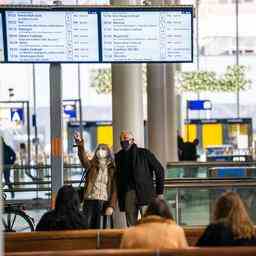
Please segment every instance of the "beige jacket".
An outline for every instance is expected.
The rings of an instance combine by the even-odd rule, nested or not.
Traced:
[[[120,247],[128,249],[137,249],[141,248],[148,249],[157,249],[184,248],[188,247],[188,245],[184,233],[183,229],[174,222],[174,221],[162,218],[161,217],[152,215],[144,218],[135,226],[127,229],[124,234],[121,243]]]
[[[81,164],[87,171],[86,178],[84,186],[84,195],[85,195],[91,194],[91,192],[93,188],[94,183],[95,184],[98,173],[98,169],[99,169],[98,163],[95,159],[89,160],[85,151],[83,144],[83,139],[78,145],[78,154]],[[107,188],[109,196],[110,197],[108,203],[107,201],[106,207],[111,206],[109,207],[115,208],[117,199],[116,184],[116,174],[115,170],[114,161],[109,161],[107,162],[108,174],[108,181]]]

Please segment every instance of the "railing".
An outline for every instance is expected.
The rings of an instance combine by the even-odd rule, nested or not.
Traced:
[[[216,200],[222,192],[229,190],[237,191],[240,195],[246,204],[253,220],[256,224],[256,161],[251,162],[176,162],[168,163],[166,175],[167,179],[166,183],[166,191],[165,196],[167,200],[175,202],[171,204],[175,206],[175,213],[177,222],[181,224],[207,224],[211,221],[214,205]],[[191,218],[189,213],[192,208],[192,211]],[[174,194],[173,190],[177,191]]]
[[[223,191],[230,190],[238,191],[246,203],[253,220],[256,224],[256,162],[209,162],[205,163],[193,162],[177,162],[175,163],[168,163],[167,168],[165,184],[165,197],[171,207],[178,223],[184,225],[189,225],[200,224],[205,225],[209,223],[212,217],[211,215],[215,200]],[[42,180],[25,181],[21,178],[16,180],[13,184],[16,192],[48,192],[50,200],[51,182],[50,165],[42,166],[14,166],[14,172],[19,173],[27,169],[35,170],[37,177],[41,176],[36,172],[41,172]],[[74,184],[79,184],[82,172],[81,165],[64,165],[64,177],[65,183]],[[231,176],[220,177],[217,172],[226,168],[233,171]],[[243,176],[241,176],[241,170],[243,170]],[[189,172],[190,176],[185,173]]]

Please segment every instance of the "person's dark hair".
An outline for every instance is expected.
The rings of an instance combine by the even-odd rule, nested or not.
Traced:
[[[80,205],[77,191],[70,185],[64,185],[58,191],[55,203],[55,209],[47,212],[43,215],[38,224],[36,228],[37,231],[66,230],[87,228],[87,222],[84,216],[80,211]]]
[[[6,145],[6,143],[3,137],[1,135],[1,141],[3,145]]]
[[[182,149],[182,147],[184,143],[184,142],[183,138],[179,135],[178,134],[177,141],[177,145],[179,149]]]
[[[20,149],[25,150],[26,148],[26,144],[24,143],[20,143]]]
[[[156,198],[152,200],[147,209],[144,215],[144,217],[151,215],[156,215],[161,217],[164,218],[173,220],[173,217],[171,212],[165,200],[164,199],[160,199]]]
[[[197,138],[193,140],[193,144],[197,146],[198,144],[199,146],[199,140]]]
[[[71,186],[73,185],[63,185],[59,190],[57,194],[55,205],[56,214],[57,213],[64,214],[75,213],[79,212],[80,208],[80,204],[79,197],[77,191]]]

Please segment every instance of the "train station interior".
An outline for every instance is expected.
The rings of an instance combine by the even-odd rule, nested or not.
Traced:
[[[149,149],[164,169],[164,188],[163,197],[176,224],[183,228],[189,246],[196,246],[196,242],[207,226],[215,221],[215,202],[224,192],[234,192],[239,195],[250,217],[252,224],[256,225],[256,88],[256,61],[256,36],[254,32],[256,0],[7,0],[0,0],[0,138],[0,155],[2,199],[2,251],[7,255],[124,255],[217,255],[222,249],[195,251],[175,251],[165,254],[160,251],[122,252],[115,251],[119,246],[123,230],[129,226],[124,213],[117,208],[113,213],[111,230],[86,230],[67,233],[61,231],[38,235],[34,232],[42,216],[55,206],[57,193],[64,184],[71,185],[76,189],[83,187],[86,171],[79,155],[76,134],[83,139],[86,156],[92,161],[95,157],[98,144],[107,144],[114,159],[121,148],[120,140],[122,131],[128,131],[137,147]],[[256,247],[233,251],[233,255],[256,255]],[[5,163],[5,145],[15,153],[14,162]],[[231,249],[227,247],[222,250],[226,256],[231,256]],[[191,151],[190,145],[195,149],[194,159],[189,158]],[[158,183],[157,173],[153,183]],[[144,215],[140,211],[139,220]]]

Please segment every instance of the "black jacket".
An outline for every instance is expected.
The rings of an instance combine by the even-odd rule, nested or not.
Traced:
[[[198,241],[196,245],[197,246],[255,246],[256,244],[256,238],[250,239],[235,239],[231,229],[230,227],[223,223],[218,223],[216,224],[210,224],[206,229],[201,237]]]
[[[196,145],[194,143],[190,142],[185,142],[181,147],[181,161],[197,161],[198,155],[197,157],[197,152]]]
[[[51,211],[45,213],[41,218],[39,222],[36,227],[36,231],[52,231],[65,230],[82,229],[86,229],[87,227],[86,222],[87,224],[87,222],[83,214],[77,214],[63,215],[57,214],[55,210],[51,210]]]
[[[3,143],[3,153],[4,151],[3,157],[3,161],[4,165],[9,166],[13,164],[16,160],[16,154],[13,149],[9,146],[7,144]]]
[[[163,194],[164,188],[164,169],[160,163],[156,158],[149,150],[142,148],[138,148],[136,144],[133,144],[129,150],[130,156],[129,161],[125,160],[124,155],[126,152],[124,150],[120,150],[115,156],[117,175],[117,192],[120,211],[125,211],[125,193],[129,190],[128,185],[132,176],[134,185],[136,193],[138,205],[145,205],[149,204],[154,194],[153,177],[155,173],[156,186],[155,190],[156,194]]]

